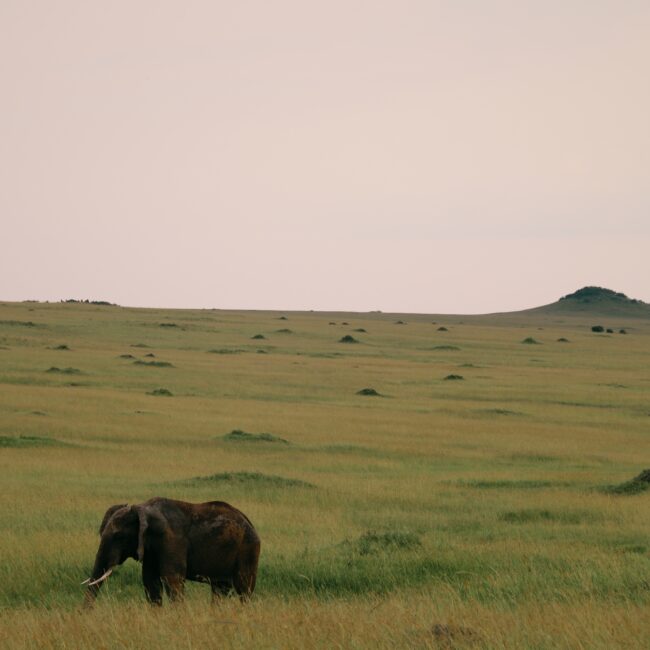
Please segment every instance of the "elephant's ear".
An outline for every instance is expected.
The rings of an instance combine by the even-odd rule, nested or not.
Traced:
[[[108,508],[104,516],[99,529],[99,535],[102,535],[109,521],[114,514],[119,510],[127,506],[129,504],[117,504]]]
[[[137,511],[139,519],[138,551],[138,559],[141,563],[144,559],[145,547],[145,543],[147,538],[153,535],[161,535],[164,531],[166,527],[166,521],[164,517],[155,507],[151,506],[142,505],[140,506],[134,506]]]

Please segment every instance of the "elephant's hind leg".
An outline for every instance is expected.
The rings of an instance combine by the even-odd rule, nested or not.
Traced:
[[[167,595],[171,601],[179,601],[183,599],[184,591],[184,579],[181,575],[175,574],[163,576],[162,581]]]
[[[250,548],[248,553],[241,559],[233,581],[233,585],[242,602],[247,601],[251,596],[255,588],[260,548],[258,543]]]
[[[210,585],[212,593],[212,603],[216,603],[220,601],[223,597],[227,596],[233,587],[232,582],[228,581],[211,581]]]

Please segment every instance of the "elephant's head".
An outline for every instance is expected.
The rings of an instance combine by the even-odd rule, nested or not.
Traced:
[[[86,595],[86,604],[92,604],[102,584],[110,575],[115,567],[121,564],[130,557],[143,562],[148,531],[152,522],[157,529],[157,513],[153,512],[152,508],[142,505],[134,505],[121,504],[112,506],[106,511],[99,530],[100,538],[100,543],[96,556],[92,576],[81,584],[88,584]]]

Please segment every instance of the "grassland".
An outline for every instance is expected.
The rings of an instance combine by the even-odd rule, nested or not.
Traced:
[[[539,313],[488,317],[154,310],[80,304],[5,303],[0,308],[0,646],[10,648],[196,648],[467,647],[494,648],[646,648],[650,634],[650,492],[613,490],[650,465],[650,320],[612,317],[613,335],[593,334],[589,315]],[[232,600],[213,608],[205,586],[189,584],[185,603],[153,611],[144,603],[137,564],[129,560],[110,580],[92,612],[81,612],[82,580],[88,576],[97,546],[97,527],[108,505],[141,501],[155,495],[198,501],[222,499],[244,510],[255,523],[263,542],[256,595],[248,606]],[[340,343],[349,334],[359,343]],[[372,387],[379,395],[357,394]]]

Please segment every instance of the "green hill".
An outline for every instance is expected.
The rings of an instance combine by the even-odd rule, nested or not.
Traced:
[[[650,305],[640,300],[630,298],[624,294],[605,288],[593,286],[587,286],[564,296],[554,303],[531,309],[519,313],[587,315],[635,318],[650,318]]]

